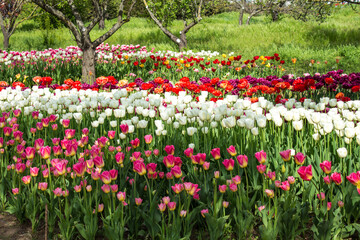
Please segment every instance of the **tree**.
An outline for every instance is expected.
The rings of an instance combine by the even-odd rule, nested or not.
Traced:
[[[246,21],[246,25],[249,25],[250,23],[251,18],[265,11],[268,7],[269,0],[256,0],[252,1],[244,0],[236,0],[232,2],[234,3],[236,8],[240,10],[239,23],[239,25],[243,25],[243,17],[244,13],[250,14],[249,15]]]
[[[143,0],[146,8],[151,18],[162,31],[165,35],[169,37],[174,43],[178,45],[180,51],[187,47],[187,39],[186,35],[190,29],[200,22],[202,18],[201,17],[202,8],[203,4],[203,0]],[[179,37],[173,33],[167,27],[176,19],[182,20],[184,25]]]
[[[62,2],[70,8],[75,20],[72,20],[62,12],[60,8],[52,5],[50,1],[44,0],[31,0],[37,5],[45,11],[51,14],[61,21],[72,33],[79,48],[83,51],[82,68],[82,81],[90,83],[94,82],[96,74],[95,71],[95,64],[96,60],[95,51],[97,47],[111,36],[126,23],[130,21],[131,13],[136,2],[136,0],[128,0],[132,2],[125,15],[124,7],[124,3],[126,0],[121,0],[118,6],[117,22],[104,34],[93,41],[90,39],[90,33],[94,27],[98,24],[104,11],[108,7],[109,0],[92,0],[94,15],[86,26],[83,20],[85,16],[81,16],[78,6],[79,2],[75,0],[63,0]],[[81,3],[82,0],[77,0]]]
[[[23,17],[19,20],[20,14],[24,5],[29,1],[26,0],[2,0],[0,4],[0,24],[1,30],[3,34],[3,41],[4,49],[7,50],[9,46],[9,41],[16,28],[19,24],[32,17],[36,11],[36,8],[32,10],[29,14],[25,13],[25,16]]]

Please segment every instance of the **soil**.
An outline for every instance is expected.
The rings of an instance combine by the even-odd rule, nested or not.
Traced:
[[[5,213],[0,213],[0,240],[31,240],[33,239],[31,233],[31,226],[27,226],[27,224],[20,224],[16,218],[15,216]]]

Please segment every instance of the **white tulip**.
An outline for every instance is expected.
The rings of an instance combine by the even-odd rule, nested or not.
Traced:
[[[255,127],[251,129],[251,133],[255,136],[259,135],[259,131],[257,127]]]
[[[292,124],[295,130],[298,131],[302,130],[303,126],[303,121],[301,120],[299,121],[293,121]]]
[[[110,126],[114,128],[115,127],[117,126],[117,121],[110,121]]]
[[[91,123],[92,127],[97,128],[99,126],[99,122],[98,121],[94,121]]]
[[[337,149],[337,153],[340,158],[345,158],[346,157],[348,152],[347,153],[347,149],[343,147],[344,148],[341,148]]]
[[[187,133],[189,136],[193,136],[197,131],[197,128],[192,127],[188,127],[187,129]]]
[[[321,140],[320,139],[320,135],[318,133],[314,133],[312,136],[315,141]]]

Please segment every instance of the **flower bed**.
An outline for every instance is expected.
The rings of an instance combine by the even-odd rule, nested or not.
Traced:
[[[247,239],[256,228],[262,238],[294,239],[310,229],[314,238],[356,237],[359,225],[360,175],[358,159],[360,147],[360,102],[351,90],[358,74],[341,76],[342,72],[332,72],[325,76],[310,76],[299,79],[305,83],[309,78],[315,81],[304,91],[295,90],[297,80],[283,79],[284,89],[277,85],[278,78],[246,80],[249,86],[241,91],[244,95],[258,84],[275,89],[275,95],[253,93],[258,99],[245,98],[226,89],[229,85],[238,88],[239,82],[229,80],[224,88],[221,81],[203,80],[200,84],[182,80],[171,84],[186,91],[167,91],[166,83],[156,79],[148,84],[155,85],[144,91],[144,83],[139,80],[132,86],[126,85],[108,90],[119,83],[108,84],[105,79],[99,80],[98,91],[90,90],[95,86],[78,88],[66,83],[72,90],[36,87],[22,90],[21,86],[4,88],[0,93],[0,108],[2,112],[0,119],[0,204],[21,220],[30,219],[34,232],[47,215],[47,226],[51,236],[56,227],[63,239],[77,238],[94,239],[96,235],[102,235],[109,239],[142,238],[180,239],[192,237],[194,229],[204,230],[211,239],[222,239],[230,235]],[[202,86],[223,90],[224,94],[216,97],[211,91],[197,91]],[[354,100],[334,96],[333,89],[340,90]],[[289,97],[286,101],[277,101],[273,98],[280,93]],[[164,93],[155,93],[158,88],[164,89]],[[196,89],[189,89],[190,84],[197,85]],[[334,98],[325,97],[330,92]],[[299,96],[313,96],[304,99]]]

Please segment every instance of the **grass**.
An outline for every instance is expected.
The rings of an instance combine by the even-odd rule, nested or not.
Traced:
[[[279,21],[274,23],[265,16],[254,17],[249,26],[241,26],[237,25],[239,13],[234,12],[221,14],[205,18],[188,33],[188,48],[195,51],[210,50],[225,53],[234,52],[248,58],[258,55],[271,55],[276,52],[288,62],[293,58],[298,58],[297,70],[306,71],[310,68],[318,68],[323,71],[335,68],[341,68],[348,72],[360,72],[360,14],[348,7],[341,9],[334,9],[333,13],[324,23],[320,23],[312,21],[306,22],[297,21],[289,17],[285,17]],[[10,40],[11,49],[16,51],[33,49],[40,50],[47,48],[58,48],[76,44],[69,30],[65,28],[47,31],[41,30],[36,22],[28,21],[19,27]],[[155,24],[147,19],[134,18],[127,24],[106,41],[110,44],[138,44],[159,50],[177,50],[177,46],[173,43],[159,30]],[[183,24],[179,21],[170,26],[173,32],[180,32]],[[95,28],[92,33],[92,40],[99,36],[104,32]],[[319,61],[319,65],[308,67],[311,59]],[[115,21],[111,20],[105,24],[108,30]],[[2,36],[0,36],[0,49],[2,46]],[[336,58],[340,59],[339,64],[335,63]],[[330,62],[326,66],[324,61]]]

